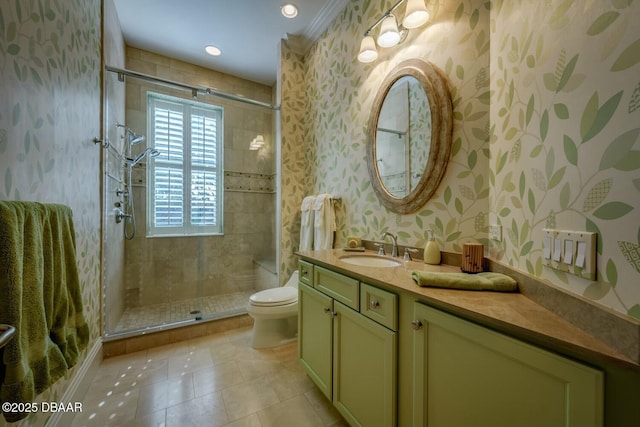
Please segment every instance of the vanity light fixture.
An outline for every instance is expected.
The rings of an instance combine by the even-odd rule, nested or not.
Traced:
[[[430,15],[425,5],[425,0],[403,0],[399,0],[389,9],[372,25],[367,29],[362,40],[359,53],[357,58],[361,62],[366,63],[371,62],[376,60],[378,56],[376,45],[386,48],[394,46],[402,42],[406,37],[409,29],[413,29],[425,24],[428,20]],[[402,24],[398,25],[398,22],[393,12],[405,1],[407,2],[405,13]],[[370,32],[380,24],[380,30],[376,42]]]
[[[392,47],[398,44],[401,40],[402,36],[398,27],[396,18],[393,14],[389,14],[391,15],[386,16],[382,22],[380,32],[378,36],[377,41],[378,45],[382,47]]]
[[[416,28],[421,26],[427,22],[430,16],[430,14],[425,5],[424,0],[408,0],[407,5],[405,11],[405,15],[402,24],[405,28],[410,29]]]
[[[361,43],[360,51],[358,55],[358,59],[360,62],[367,63],[375,61],[378,57],[378,53],[376,49],[375,41],[372,36],[366,35],[363,39]]]
[[[287,3],[281,6],[281,12],[284,17],[290,19],[296,17],[298,13],[298,10],[296,6],[290,3]]]
[[[265,143],[264,139],[262,135],[258,135],[253,139],[250,144],[250,150],[257,150],[261,148]]]

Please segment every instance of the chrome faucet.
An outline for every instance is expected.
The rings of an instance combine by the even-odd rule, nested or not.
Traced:
[[[384,232],[380,238],[383,242],[387,236],[391,237],[393,241],[392,252],[392,257],[398,257],[399,253],[397,241],[397,236],[389,232]]]

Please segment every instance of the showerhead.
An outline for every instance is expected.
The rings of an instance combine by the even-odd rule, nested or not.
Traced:
[[[132,133],[130,141],[130,144],[133,145],[137,144],[144,141],[145,140],[145,136]]]
[[[125,132],[125,137],[129,145],[135,145],[144,141],[146,136],[135,133],[134,131],[123,124],[117,123],[116,126],[119,127],[124,128]]]

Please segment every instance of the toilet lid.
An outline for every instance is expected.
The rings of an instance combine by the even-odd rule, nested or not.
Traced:
[[[256,306],[276,306],[288,304],[296,301],[298,297],[298,292],[296,288],[288,286],[284,287],[280,287],[264,290],[256,293],[250,296],[250,303]]]

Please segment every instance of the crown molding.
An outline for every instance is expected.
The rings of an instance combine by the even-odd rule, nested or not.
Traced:
[[[305,28],[301,34],[295,34],[287,33],[287,43],[290,49],[295,53],[302,56],[306,53],[315,41],[316,41],[348,4],[349,0],[329,0],[320,11],[309,25]]]

